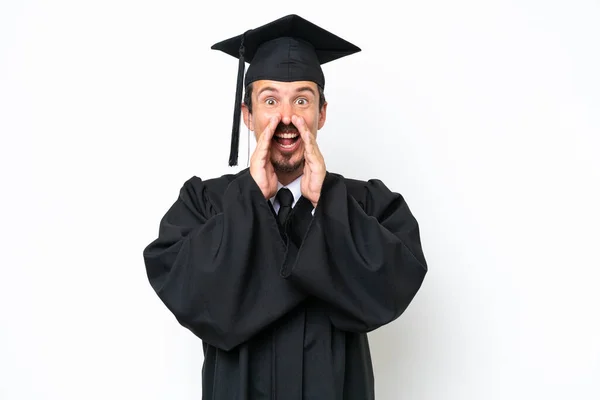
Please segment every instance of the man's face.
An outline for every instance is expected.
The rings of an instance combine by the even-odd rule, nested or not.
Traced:
[[[252,96],[252,115],[248,111],[247,107],[243,106],[244,121],[246,125],[255,132],[255,136],[258,141],[269,123],[270,118],[274,116],[280,118],[280,122],[276,129],[271,144],[271,160],[277,172],[290,173],[294,172],[303,166],[304,156],[304,145],[297,128],[292,123],[292,116],[295,115],[304,119],[306,126],[316,138],[317,132],[324,125],[326,113],[326,104],[319,111],[319,96],[317,85],[313,82],[306,81],[290,82],[283,82],[262,80],[253,83]]]

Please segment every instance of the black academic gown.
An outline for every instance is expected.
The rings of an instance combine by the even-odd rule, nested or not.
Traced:
[[[427,268],[421,245],[418,225],[402,196],[392,192],[379,180],[362,181],[347,179],[337,174],[327,173],[314,215],[309,201],[302,197],[293,209],[287,229],[280,229],[270,202],[265,198],[247,170],[207,181],[194,176],[184,184],[178,198],[161,220],[158,238],[148,245],[143,254],[149,280],[156,293],[181,324],[201,339],[204,345],[203,400],[366,400],[374,398],[374,378],[366,333],[396,319],[407,308],[422,284]]]

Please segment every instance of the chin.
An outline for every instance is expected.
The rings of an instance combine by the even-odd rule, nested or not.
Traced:
[[[288,174],[296,172],[302,169],[304,165],[304,159],[302,158],[295,160],[292,158],[283,157],[279,157],[276,159],[272,159],[272,163],[276,172],[284,173]]]

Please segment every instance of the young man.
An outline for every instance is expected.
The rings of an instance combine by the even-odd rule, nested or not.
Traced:
[[[327,106],[323,92],[325,82],[320,64],[361,50],[344,40],[293,14],[212,46],[240,59],[240,75],[247,60],[251,64],[246,74],[246,97],[241,110],[236,106],[230,164],[236,164],[240,110],[247,127],[256,133],[257,145],[247,170],[213,179],[190,178],[183,186],[178,198],[160,222],[159,236],[143,252],[150,284],[178,321],[201,339],[204,345],[203,398],[212,400],[253,399],[328,399],[365,400],[374,398],[374,378],[366,333],[395,320],[408,306],[419,289],[428,270],[421,246],[418,225],[402,196],[391,191],[379,180],[358,181],[327,171],[316,141],[317,132],[325,123]],[[241,87],[237,88],[236,105],[241,103]]]

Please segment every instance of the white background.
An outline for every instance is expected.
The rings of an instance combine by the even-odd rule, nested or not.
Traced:
[[[0,156],[1,162],[0,399],[200,399],[202,352],[201,341],[179,326],[152,291],[146,279],[141,250],[157,236],[159,220],[174,201],[183,182],[193,175],[208,178],[245,168],[248,143],[243,129],[239,168],[227,167],[237,61],[209,46],[293,11],[360,46],[362,53],[325,65],[328,120],[318,138],[329,169],[353,178],[377,178],[404,195],[421,226],[423,244],[430,271],[413,304],[397,321],[371,334],[378,400],[600,399],[599,220],[600,3],[596,1],[458,1],[342,2],[230,2],[112,0],[96,1],[1,1],[0,6]]]

